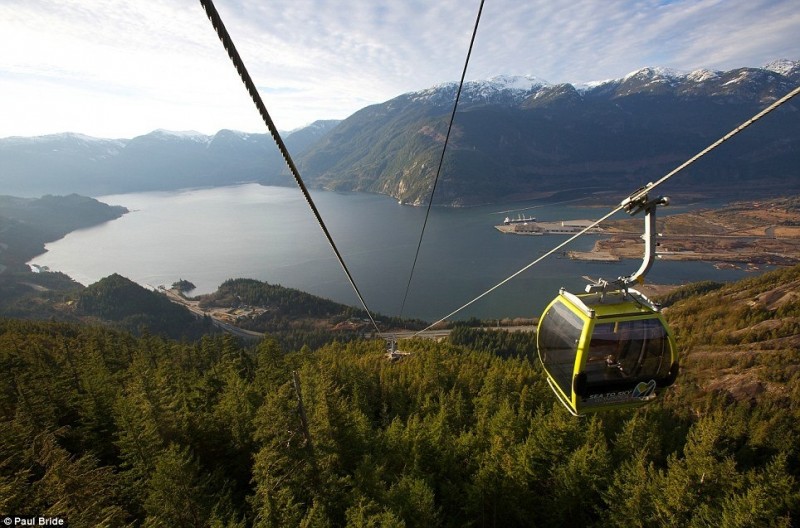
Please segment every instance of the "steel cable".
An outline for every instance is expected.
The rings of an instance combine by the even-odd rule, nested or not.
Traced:
[[[481,0],[467,54],[449,122],[445,139],[430,195],[424,220],[411,270],[401,306],[399,317],[402,318],[421,248],[421,246],[428,221],[436,188],[443,164],[448,144],[463,86],[477,31],[483,8],[484,0]]]
[[[318,222],[359,300],[377,333],[381,332],[359,289],[318,210],[295,165],[252,79],[217,11],[212,0],[199,0],[227,52],[279,150],[296,182]]]
[[[320,214],[293,161],[262,99],[214,5],[212,0],[199,0],[260,114],[288,167],[325,235],[352,287],[368,316],[376,332],[380,331],[357,285]],[[754,116],[738,126],[639,193],[630,197],[635,199],[659,186],[693,163],[799,94],[799,86]],[[479,9],[448,129],[434,182],[412,268],[401,308],[401,317],[406,302],[420,250],[452,127],[483,7],[485,0],[481,0]],[[455,310],[415,334],[419,335],[463,310],[510,281],[584,234],[623,209],[621,204],[610,212],[506,278]]]
[[[661,185],[675,175],[728,140],[744,130],[757,121],[770,113],[796,96],[800,93],[800,87],[797,87],[760,112],[738,126],[679,166],[671,171],[651,185],[630,196],[633,201]],[[592,223],[574,235],[503,280],[455,310],[441,318],[424,329],[414,334],[414,337],[419,335],[463,310],[510,281],[562,248],[623,209],[624,205],[619,205],[606,215]]]

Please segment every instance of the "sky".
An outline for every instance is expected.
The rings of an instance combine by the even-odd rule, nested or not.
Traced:
[[[104,138],[130,138],[158,129],[215,134],[220,128],[262,133],[267,130],[197,0],[0,0],[0,138],[74,132]],[[343,119],[365,106],[460,78],[480,0],[216,0],[216,5],[278,129],[288,131],[321,119]],[[763,66],[776,59],[800,60],[800,13],[796,0],[486,0],[466,78],[477,81],[499,75],[531,75],[551,83],[583,83],[620,77],[644,67],[665,67],[687,72],[702,68],[717,70]]]

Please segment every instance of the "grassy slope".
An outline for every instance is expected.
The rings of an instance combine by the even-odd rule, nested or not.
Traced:
[[[682,366],[681,377],[669,396],[672,401],[694,406],[706,398],[720,396],[734,402],[758,402],[766,400],[782,407],[790,407],[800,402],[800,266],[776,270],[760,276],[726,285],[704,294],[681,299],[664,311],[676,333],[681,350]]]

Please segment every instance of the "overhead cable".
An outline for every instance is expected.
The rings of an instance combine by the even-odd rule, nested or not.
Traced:
[[[634,200],[659,186],[678,173],[725,142],[741,132],[760,119],[770,113],[796,96],[800,93],[800,86],[782,97],[766,108],[732,130],[682,164],[677,167],[655,182],[629,197]],[[510,281],[592,229],[624,208],[621,204],[604,216],[584,228],[571,237],[556,246],[538,258],[460,307],[415,334],[417,336],[458,313]]]
[[[430,212],[433,203],[434,195],[443,165],[444,159],[462,90],[473,47],[483,8],[484,0],[481,0],[467,54],[449,122],[445,139],[430,195],[424,220],[420,234],[419,240],[408,281],[402,302],[399,316],[402,318],[405,306],[413,278]]]
[[[299,171],[292,159],[250,75],[216,9],[212,0],[200,0],[201,3],[219,38],[227,52],[279,150],[296,182],[318,222],[358,298],[367,314],[376,332],[380,331],[340,252],[337,247],[300,175]]]

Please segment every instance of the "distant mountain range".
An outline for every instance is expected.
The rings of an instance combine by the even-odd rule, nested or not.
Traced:
[[[622,78],[583,85],[553,84],[531,77],[501,77],[465,84],[434,202],[443,205],[467,205],[535,197],[557,196],[561,193],[630,190],[657,179],[784,94],[800,84],[800,61],[780,60],[761,68],[741,68],[724,72],[704,70],[685,73],[659,68],[644,68]],[[158,131],[128,140],[95,139],[74,134],[0,139],[0,179],[3,193],[27,195],[76,192],[88,194],[220,185],[252,180],[277,186],[292,183],[270,136],[222,130],[214,136]],[[427,202],[443,144],[457,86],[456,82],[398,96],[389,101],[364,108],[343,121],[321,121],[284,137],[308,185],[330,189],[384,193],[413,205]],[[800,101],[792,101],[687,170],[670,183],[672,189],[727,198],[800,192]]]
[[[666,173],[800,83],[800,61],[779,61],[760,69],[744,68],[723,72],[701,70],[685,74],[659,68],[645,68],[619,79],[577,87],[567,84],[552,85],[535,78],[498,78],[482,83],[466,83],[434,202],[451,205],[465,205],[550,195],[568,190],[631,190]],[[453,83],[403,95],[384,103],[365,108],[342,122],[301,157],[299,166],[307,178],[327,188],[384,192],[408,203],[423,204],[428,198],[444,140],[457,85]],[[794,101],[673,180],[678,187],[716,191],[718,196],[760,191],[779,192],[789,186],[800,188],[800,101]]]
[[[160,190],[171,190],[190,187],[215,186],[257,181],[268,185],[288,185],[293,183],[284,167],[284,161],[269,134],[255,134],[225,130],[209,136],[194,132],[157,131],[130,139],[101,139],[73,133],[66,133],[35,137],[12,137],[0,139],[0,193],[19,196],[39,196],[43,194],[65,194],[76,193],[94,196],[113,193]],[[309,126],[285,135],[286,146],[293,152],[303,152],[340,121],[318,121]]]

